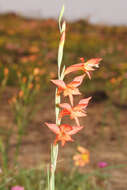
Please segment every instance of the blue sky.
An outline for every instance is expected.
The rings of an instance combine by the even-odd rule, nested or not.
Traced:
[[[57,18],[59,14],[61,6],[64,2],[66,8],[65,15],[67,19],[75,20],[76,19],[89,17],[92,22],[108,23],[110,24],[114,23],[115,24],[127,24],[127,0],[0,0],[0,12],[13,11],[19,12],[28,15],[40,17],[53,17]]]

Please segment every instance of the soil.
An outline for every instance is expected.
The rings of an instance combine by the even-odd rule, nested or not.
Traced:
[[[118,166],[124,163],[126,166],[122,168],[115,168],[107,171],[112,176],[109,180],[110,186],[112,190],[127,190],[127,129],[127,109],[118,108],[109,104],[107,98],[105,101],[97,102],[93,102],[89,104],[87,111],[88,115],[84,119],[80,119],[82,125],[86,127],[78,134],[74,136],[74,142],[65,144],[64,149],[60,146],[59,150],[58,167],[60,169],[69,169],[73,166],[73,162],[72,157],[76,152],[76,148],[78,144],[86,148],[90,151],[90,164],[83,169],[80,170],[84,172],[88,171],[92,171],[98,168],[97,164],[101,161],[104,161],[108,163],[108,166]],[[44,95],[43,93],[43,98],[40,98],[39,103],[42,107],[38,112],[31,122],[30,122],[25,135],[23,138],[22,145],[20,150],[20,154],[19,161],[24,167],[37,167],[41,165],[48,164],[50,159],[50,145],[53,141],[55,136],[45,125],[44,122],[55,122],[54,105],[54,89],[49,89]],[[16,127],[13,122],[13,115],[10,110],[10,106],[7,102],[15,91],[16,90],[12,88],[8,88],[1,102],[0,116],[0,120],[1,126],[9,127],[12,126]],[[10,163],[13,159],[13,152],[15,148],[15,133],[11,141],[10,152]],[[64,122],[68,122],[73,124],[73,121],[69,122],[68,117],[65,117]]]

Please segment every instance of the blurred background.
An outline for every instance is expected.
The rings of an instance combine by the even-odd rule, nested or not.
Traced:
[[[38,190],[46,188],[46,178],[45,171],[50,159],[50,144],[54,141],[54,136],[45,125],[44,122],[55,123],[54,102],[55,86],[50,83],[50,79],[57,79],[57,54],[60,36],[58,25],[58,18],[63,2],[65,3],[65,12],[64,16],[67,22],[66,39],[64,51],[63,64],[67,66],[78,63],[80,57],[84,57],[86,61],[91,58],[98,57],[102,58],[100,68],[92,73],[92,81],[86,77],[80,89],[82,93],[82,98],[92,96],[92,100],[87,109],[88,116],[80,120],[81,125],[85,126],[84,131],[75,136],[75,142],[66,144],[64,148],[60,148],[58,167],[58,171],[56,179],[57,183],[57,189],[80,190],[127,190],[127,148],[127,129],[127,59],[127,11],[126,13],[127,3],[125,0],[88,0],[80,0],[76,1],[68,0],[63,1],[57,0],[24,0],[20,1],[14,0],[0,0],[0,108],[0,153],[1,177],[0,190],[9,190],[14,185],[21,185],[25,187],[25,190]],[[90,163],[83,168],[75,167],[72,157],[76,154],[78,145],[87,148],[90,153]],[[101,162],[105,162],[107,167],[102,168],[97,164]],[[74,123],[65,117],[63,122],[69,122],[73,125]],[[66,79],[71,81],[75,75],[75,73]],[[65,173],[70,172],[70,179]],[[76,99],[77,103],[80,100]]]
[[[127,24],[127,15],[126,11],[127,3],[125,0],[106,0],[108,1],[102,0],[94,0],[96,1],[88,0],[85,1],[81,0],[76,1],[68,0],[52,0],[54,1],[46,0],[48,1],[40,0],[24,0],[20,1],[14,0],[1,0],[0,3],[0,12],[4,13],[5,12],[16,12],[23,15],[30,17],[37,18],[58,18],[60,8],[64,2],[66,8],[65,17],[65,18],[72,21],[76,20],[81,19],[89,18],[91,22],[95,23],[99,22],[109,24]]]

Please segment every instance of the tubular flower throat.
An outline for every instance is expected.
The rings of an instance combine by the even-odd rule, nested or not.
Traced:
[[[83,127],[81,126],[73,126],[73,127],[67,124],[62,124],[59,126],[58,126],[55,124],[44,123],[49,127],[49,129],[55,133],[56,134],[56,138],[54,142],[54,144],[57,144],[58,141],[61,141],[61,145],[64,146],[67,141],[75,141],[70,137],[73,135],[79,132]]]
[[[66,115],[70,115],[70,119],[75,119],[77,125],[80,126],[79,122],[78,117],[82,117],[86,116],[86,114],[85,110],[88,105],[89,102],[91,98],[90,96],[89,98],[83,99],[79,101],[78,105],[74,106],[76,107],[72,107],[67,103],[65,103],[59,104],[60,109],[61,108],[63,108],[61,111],[59,115],[59,119],[60,119]]]
[[[57,95],[61,95],[59,94],[63,93],[64,97],[69,96],[69,98],[72,106],[73,104],[73,95],[79,95],[81,94],[78,88],[77,87],[82,83],[85,76],[85,74],[74,78],[74,80],[68,84],[65,84],[65,82],[61,80],[51,80],[51,82],[52,82],[58,87],[58,91]]]
[[[102,59],[100,58],[93,58],[89,60],[86,62],[85,61],[83,57],[81,58],[80,59],[81,63],[75,64],[76,65],[72,65],[68,67],[67,67],[64,74],[66,75],[72,72],[81,70],[84,71],[88,76],[90,80],[91,78],[90,72],[96,70],[93,68],[98,68],[99,66],[99,64]]]

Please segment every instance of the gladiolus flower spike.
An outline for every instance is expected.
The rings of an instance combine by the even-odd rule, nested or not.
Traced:
[[[69,96],[69,98],[72,106],[73,104],[73,95],[79,95],[81,94],[78,88],[77,87],[82,83],[85,76],[85,74],[74,78],[74,80],[68,84],[65,84],[65,82],[61,80],[51,80],[51,82],[53,82],[58,88],[58,92],[57,94],[58,96],[63,92],[64,97]]]
[[[58,141],[61,141],[61,145],[64,146],[67,141],[75,141],[70,137],[73,135],[79,132],[83,127],[81,126],[71,126],[67,124],[62,124],[59,126],[58,126],[55,124],[53,124],[45,123],[51,131],[55,133],[56,134],[56,138],[54,142],[54,144],[57,144]]]
[[[90,80],[91,78],[90,72],[96,70],[93,68],[98,68],[99,66],[99,64],[102,59],[100,58],[93,58],[89,60],[86,62],[85,62],[84,58],[80,58],[81,61],[82,62],[74,65],[70,65],[72,66],[67,67],[64,74],[66,75],[70,73],[76,71],[80,71],[80,70],[84,71],[88,76]]]
[[[62,108],[62,109],[59,115],[59,119],[62,120],[60,119],[66,115],[70,115],[70,119],[75,119],[77,125],[80,126],[79,122],[78,117],[82,117],[86,116],[86,112],[85,110],[88,105],[89,102],[91,98],[90,96],[89,98],[83,99],[79,101],[78,105],[74,106],[76,107],[72,107],[67,103],[65,103],[59,104],[59,107]]]

